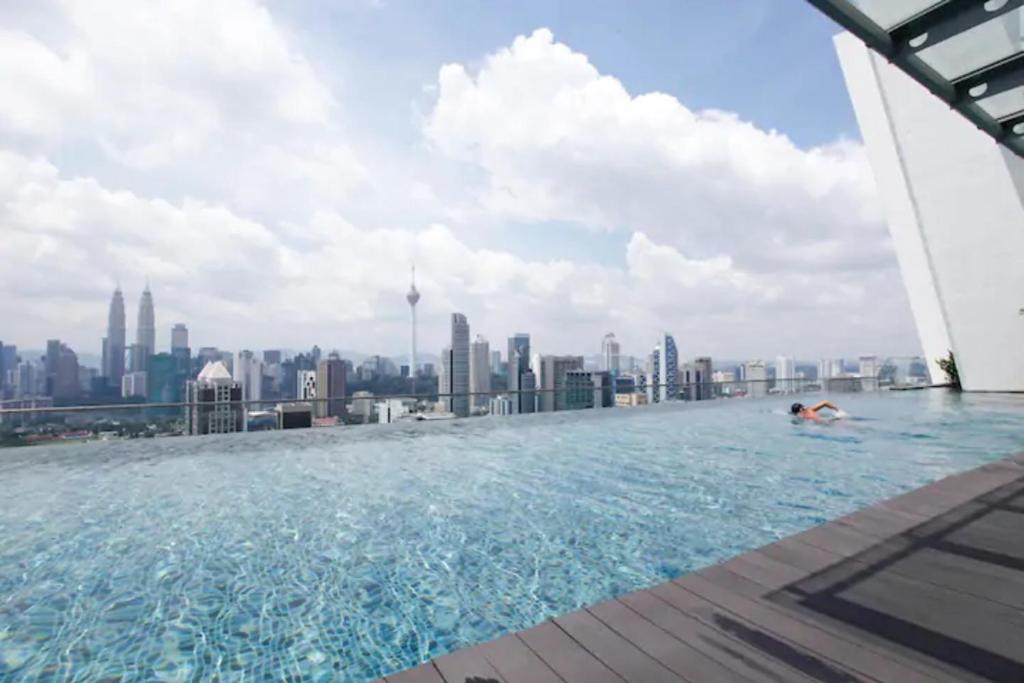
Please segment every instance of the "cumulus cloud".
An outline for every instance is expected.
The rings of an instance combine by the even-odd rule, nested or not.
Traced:
[[[530,331],[543,352],[596,352],[601,336],[611,329],[639,355],[662,329],[676,333],[684,356],[875,350],[909,339],[909,320],[860,146],[846,141],[808,151],[723,111],[694,112],[664,93],[635,96],[543,29],[487,56],[475,73],[460,64],[443,66],[423,128],[431,169],[404,187],[375,159],[360,154],[362,133],[346,125],[347,93],[326,81],[290,31],[256,0],[151,4],[105,0],[87,4],[61,0],[47,6],[45,32],[28,22],[0,31],[0,88],[12,96],[0,99],[0,285],[0,317],[15,324],[4,340],[35,346],[58,335],[84,351],[98,351],[111,287],[120,279],[131,307],[146,278],[154,291],[160,331],[180,320],[190,324],[194,345],[259,348],[325,346],[398,354],[406,347],[408,267],[417,262],[423,350],[444,345],[450,312],[460,311],[499,348],[512,331]],[[581,249],[571,257],[551,257],[541,241],[515,253],[492,246],[481,221],[503,230],[520,221],[576,232]],[[597,230],[621,236],[619,259],[597,261],[586,243]],[[409,209],[406,223],[374,218],[375,193]],[[449,186],[434,181],[441,176],[460,179]]]

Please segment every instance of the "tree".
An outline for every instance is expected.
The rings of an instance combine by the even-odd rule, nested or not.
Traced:
[[[952,388],[958,391],[962,390],[958,370],[953,352],[950,350],[946,358],[938,359],[937,363],[946,376],[947,382]]]

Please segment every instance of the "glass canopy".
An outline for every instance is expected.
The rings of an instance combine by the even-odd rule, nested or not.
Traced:
[[[949,104],[982,130],[1020,156],[1024,157],[1024,6],[1023,0],[808,0],[816,7]]]

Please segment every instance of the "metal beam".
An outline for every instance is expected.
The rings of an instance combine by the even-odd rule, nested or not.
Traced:
[[[952,81],[953,85],[957,92],[957,98],[961,100],[971,100],[978,101],[1024,85],[1024,51],[998,62],[984,67]],[[975,96],[970,94],[971,89],[978,88],[985,86],[984,91]]]
[[[989,3],[978,0],[948,0],[923,12],[891,28],[889,34],[897,50],[915,52],[925,49],[1000,16],[1024,6],[1024,0],[1009,0],[1002,6],[992,10],[987,9]],[[918,44],[910,45],[910,41],[926,34],[927,38]]]
[[[1003,127],[980,107],[975,99],[960,96],[963,91],[942,76],[913,52],[900,50],[888,33],[869,17],[847,0],[807,0],[810,4],[829,17],[917,81],[980,129],[998,142],[1008,139]],[[1006,145],[1024,158],[1024,145]]]

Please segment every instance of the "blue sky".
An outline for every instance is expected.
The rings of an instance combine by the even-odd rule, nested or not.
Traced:
[[[677,334],[683,355],[753,357],[915,353],[917,344],[890,242],[831,41],[836,27],[800,1],[660,2],[284,2],[273,0],[182,1],[171,6],[125,0],[49,1],[0,9],[0,88],[16,95],[0,102],[0,207],[6,234],[0,248],[16,265],[0,275],[15,326],[2,337],[28,347],[58,335],[85,350],[98,349],[109,292],[120,279],[130,309],[148,277],[156,302],[159,344],[175,321],[189,324],[194,344],[229,348],[351,348],[400,355],[409,341],[404,297],[409,263],[418,263],[422,349],[444,345],[450,312],[465,312],[473,329],[496,343],[514,331],[531,331],[541,351],[593,352],[610,329],[638,356],[665,330]]]

